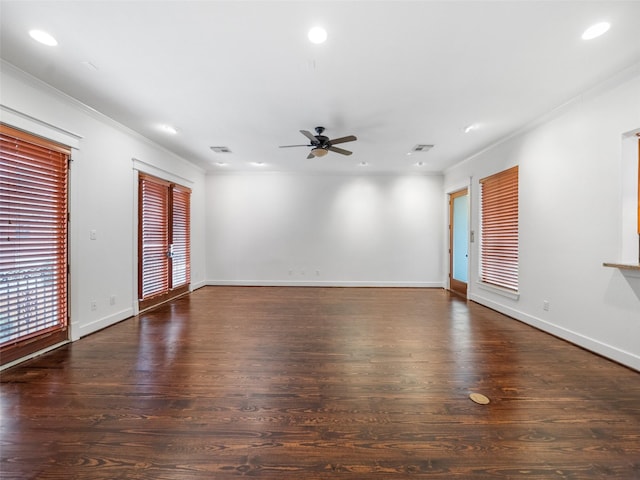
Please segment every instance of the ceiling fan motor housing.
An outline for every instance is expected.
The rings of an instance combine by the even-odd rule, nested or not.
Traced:
[[[325,129],[325,127],[319,126],[314,128],[317,134],[316,137],[315,135],[316,141],[315,142],[311,141],[312,145],[319,147],[330,146],[330,139],[326,136],[322,135]]]

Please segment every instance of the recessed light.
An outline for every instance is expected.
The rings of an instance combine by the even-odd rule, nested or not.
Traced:
[[[363,161],[359,163],[359,166],[368,166],[368,163],[365,161]]]
[[[607,32],[610,28],[610,24],[607,22],[602,22],[595,24],[586,29],[582,35],[582,40],[590,40],[598,37],[602,35]]]
[[[478,129],[480,125],[476,124],[472,124],[467,126],[463,129],[464,133],[470,133],[470,132]]]
[[[263,166],[265,165],[264,162],[251,162],[252,165],[257,166]]]
[[[50,46],[57,46],[58,44],[57,40],[53,36],[46,32],[39,30],[34,29],[29,31],[29,35],[35,40],[45,45]]]
[[[420,161],[415,164],[415,165],[419,167],[424,166],[424,162]]]
[[[161,125],[160,124],[159,129],[166,133],[171,134],[177,134],[177,130],[173,127],[165,124],[166,125]]]
[[[216,165],[221,166],[225,166],[228,164],[225,162],[216,162]]]
[[[325,29],[321,27],[315,27],[308,31],[308,37],[311,42],[315,44],[320,44],[325,42],[327,38],[327,33]]]

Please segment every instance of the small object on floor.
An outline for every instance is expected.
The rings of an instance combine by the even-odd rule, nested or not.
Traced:
[[[478,393],[471,393],[469,397],[473,401],[478,404],[483,405],[489,404],[490,402],[489,398],[482,394]]]

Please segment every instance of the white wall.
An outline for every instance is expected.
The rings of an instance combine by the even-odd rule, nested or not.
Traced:
[[[628,203],[636,194],[633,170],[626,162],[636,157],[622,150],[630,141],[622,135],[640,127],[640,75],[596,95],[587,95],[544,123],[479,154],[448,171],[445,176],[351,176],[272,174],[205,176],[198,168],[3,63],[0,75],[1,103],[36,120],[81,135],[71,171],[71,326],[74,339],[131,316],[135,307],[136,237],[134,164],[153,173],[183,180],[192,188],[192,284],[211,284],[444,286],[446,275],[446,194],[470,183],[471,229],[478,232],[478,179],[516,164],[520,165],[521,288],[518,301],[479,288],[477,243],[471,244],[469,294],[472,299],[640,370],[640,278],[601,266],[604,261],[627,260],[634,241]],[[89,240],[89,230],[96,230],[97,240]],[[542,309],[543,300],[551,302],[549,312]],[[116,296],[116,305],[109,305],[109,296]],[[97,301],[97,310],[90,310],[90,301]]]
[[[640,76],[636,74],[603,91],[585,95],[545,122],[466,161],[446,172],[444,184],[445,192],[472,176],[472,197],[471,230],[479,231],[479,194],[478,179],[517,164],[520,171],[520,297],[516,300],[479,288],[478,274],[478,242],[471,245],[470,298],[603,355],[640,370],[640,277],[602,266],[602,262],[617,262],[623,260],[625,246],[635,243],[637,264],[637,236],[635,232],[635,210],[622,207],[637,190],[637,154],[623,153],[623,145],[637,147],[624,134],[640,128]],[[551,304],[548,312],[543,309],[545,299]],[[633,166],[626,164],[632,158]]]
[[[0,80],[2,106],[10,108],[2,110],[2,121],[25,128],[31,123],[42,130],[43,122],[50,125],[52,133],[60,129],[79,135],[78,150],[73,150],[70,180],[70,291],[71,337],[76,339],[131,316],[136,306],[136,283],[137,255],[135,242],[137,217],[134,158],[151,173],[183,179],[192,189],[192,285],[204,284],[205,274],[204,267],[204,173],[191,164],[156,146],[141,136],[94,112],[68,97],[17,70],[9,64],[3,63]],[[96,240],[90,240],[90,230],[96,230]],[[91,301],[96,301],[97,309],[91,310]],[[110,296],[115,296],[115,305],[110,304]]]
[[[249,175],[211,175],[207,177],[207,276],[209,284],[283,285],[408,286],[443,287],[442,242],[444,227],[441,221],[443,205],[442,176],[343,176],[264,173]]]

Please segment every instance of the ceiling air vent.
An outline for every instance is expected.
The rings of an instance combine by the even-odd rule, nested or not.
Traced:
[[[416,152],[417,153],[422,152],[426,152],[435,146],[431,144],[417,144],[412,150],[412,152]]]
[[[210,149],[217,153],[232,153],[230,149],[228,147],[224,146],[211,146]]]

